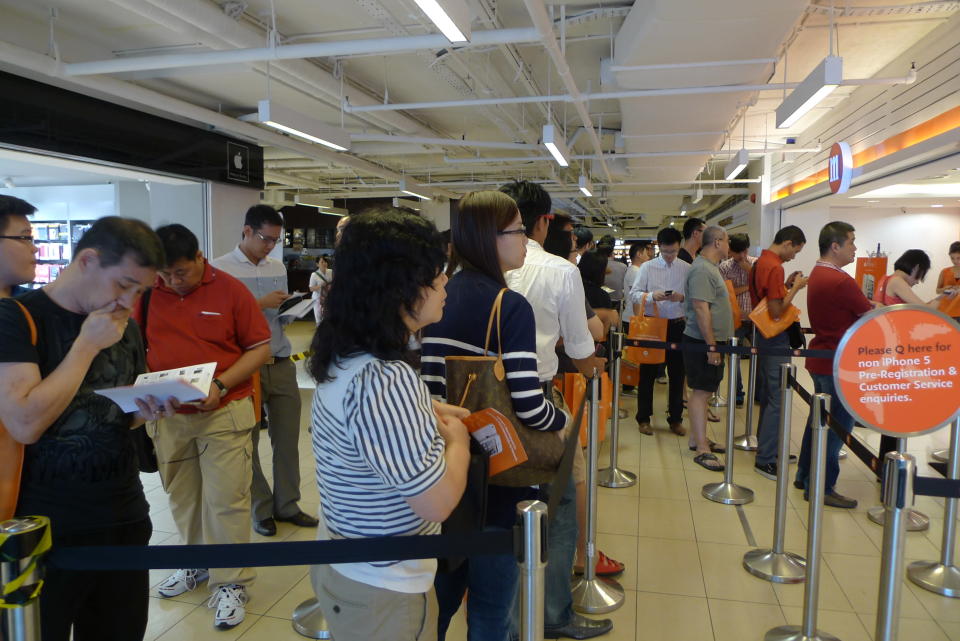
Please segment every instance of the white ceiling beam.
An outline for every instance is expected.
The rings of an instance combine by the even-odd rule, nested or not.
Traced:
[[[480,148],[528,150],[536,150],[540,146],[531,144],[510,142],[468,140],[411,136],[401,136],[385,134],[367,134],[351,134],[351,140],[355,142],[410,143],[441,146],[454,146]]]
[[[189,67],[314,58],[335,57],[360,53],[373,54],[400,53],[422,50],[436,50],[451,47],[450,43],[443,34],[426,35],[297,44],[244,49],[236,49],[150,56],[116,58],[94,61],[70,63],[63,65],[63,74],[67,76],[78,76]],[[463,47],[535,42],[541,39],[536,29],[521,28],[482,31],[472,33],[470,44]]]

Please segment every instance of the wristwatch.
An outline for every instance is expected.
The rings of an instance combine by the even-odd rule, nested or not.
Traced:
[[[229,390],[225,384],[217,378],[213,378],[213,382],[219,389],[221,393],[221,396],[225,395]]]

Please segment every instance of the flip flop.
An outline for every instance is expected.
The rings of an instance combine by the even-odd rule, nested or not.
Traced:
[[[598,557],[596,562],[595,571],[596,576],[607,577],[617,576],[623,572],[626,566],[623,563],[609,557],[599,550],[597,552]],[[582,575],[584,572],[584,568],[580,567],[573,570],[576,575]]]
[[[717,423],[721,421],[721,419],[715,415],[712,411],[708,409],[707,414],[707,418],[708,422],[713,422]]]
[[[716,456],[711,453],[702,453],[694,457],[694,462],[708,470],[718,472],[724,471],[724,465],[720,464]]]
[[[708,440],[708,444],[711,452],[715,453],[724,454],[725,452],[725,448],[719,444],[712,441]],[[689,446],[690,451],[696,451],[698,447],[694,446]]]

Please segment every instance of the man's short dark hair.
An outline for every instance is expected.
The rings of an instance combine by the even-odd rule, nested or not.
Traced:
[[[684,223],[682,236],[684,240],[689,240],[696,231],[705,225],[705,221],[694,217],[689,219]]]
[[[283,217],[277,210],[268,205],[261,204],[250,207],[247,211],[245,216],[244,225],[249,226],[254,229],[259,229],[266,225],[283,226]]]
[[[156,233],[145,223],[139,220],[113,216],[98,219],[83,235],[77,245],[74,257],[85,249],[90,248],[98,252],[101,267],[109,267],[119,264],[128,254],[141,267],[159,268],[165,265],[165,255],[162,243]]]
[[[679,231],[672,227],[666,227],[658,231],[657,238],[657,244],[660,246],[668,246],[681,243],[683,238]]]
[[[156,232],[162,242],[166,256],[166,264],[162,267],[168,267],[184,259],[191,261],[196,259],[199,249],[198,239],[189,229],[180,224],[171,224],[157,228]]]
[[[517,204],[527,236],[530,236],[539,217],[549,214],[552,207],[552,201],[550,196],[543,187],[538,184],[527,181],[514,181],[500,187],[500,191],[511,197]]]
[[[960,241],[953,241],[949,247],[948,254],[955,254],[960,253]]]
[[[576,249],[581,249],[591,242],[592,242],[594,237],[592,231],[588,228],[584,226],[579,226],[574,228],[574,234],[576,238]]]
[[[802,230],[798,227],[794,225],[791,225],[778,230],[774,238],[774,244],[780,244],[789,241],[795,246],[801,245],[806,243],[806,239]]]
[[[602,256],[609,259],[612,255],[615,247],[616,240],[614,236],[606,233],[597,244],[596,251]]]
[[[905,273],[911,275],[914,269],[917,269],[916,277],[918,281],[923,281],[931,266],[931,261],[928,255],[923,250],[917,249],[909,249],[894,263],[894,269]]]
[[[739,253],[749,248],[750,244],[750,239],[748,234],[744,233],[737,233],[729,236],[729,248],[731,252]]]
[[[827,256],[833,243],[843,246],[847,239],[849,233],[854,232],[855,228],[851,224],[841,221],[832,221],[824,226],[821,230],[819,235],[818,244],[821,256]]]
[[[0,195],[0,233],[6,233],[9,217],[26,217],[30,216],[36,212],[36,207],[23,200],[12,196]]]
[[[633,242],[629,249],[629,256],[632,262],[634,262],[637,255],[647,249],[651,245],[651,241],[645,240]]]

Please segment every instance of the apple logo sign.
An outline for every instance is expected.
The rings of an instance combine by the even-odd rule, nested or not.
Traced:
[[[227,155],[226,164],[227,178],[232,181],[239,182],[249,182],[250,178],[249,173],[249,168],[250,150],[247,146],[231,142],[227,142]]]
[[[235,168],[239,170],[243,170],[243,161],[242,154],[238,151],[233,158],[233,163]]]

